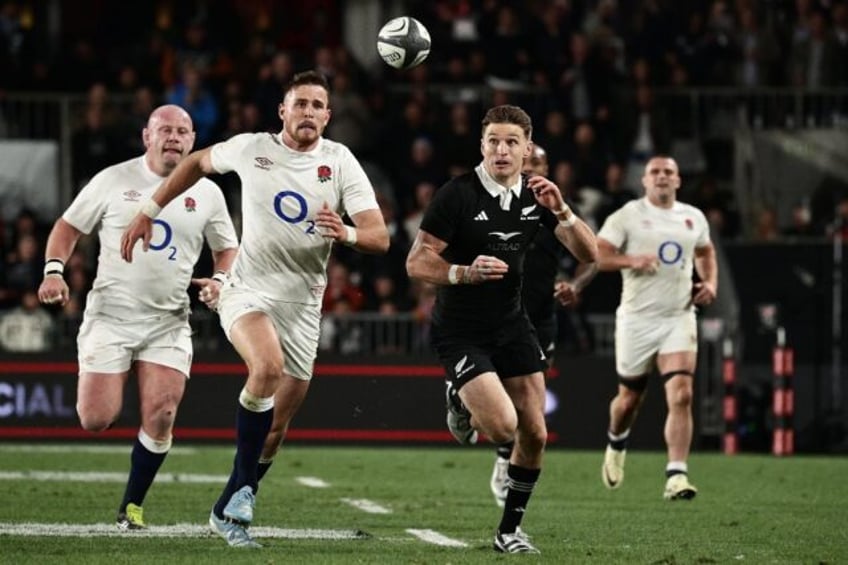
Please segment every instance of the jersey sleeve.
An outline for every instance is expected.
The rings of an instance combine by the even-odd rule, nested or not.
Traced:
[[[709,224],[704,214],[700,210],[696,209],[700,230],[697,237],[695,247],[699,248],[707,246],[711,243],[711,239],[709,229]]]
[[[238,245],[238,240],[231,217],[227,208],[225,199],[219,187],[210,181],[209,182],[208,191],[213,204],[213,209],[203,231],[204,235],[210,247],[213,251],[218,251],[230,248],[236,248]]]
[[[213,168],[221,174],[233,171],[237,169],[244,149],[251,139],[254,134],[245,133],[234,136],[227,140],[213,145],[210,155]]]
[[[622,208],[608,216],[596,237],[606,240],[618,249],[622,248],[626,241],[625,217],[624,219],[625,209]]]
[[[453,239],[458,222],[458,211],[461,205],[460,194],[454,181],[450,181],[435,193],[421,221],[420,229],[447,243]]]
[[[110,170],[106,169],[94,176],[88,184],[84,186],[64,213],[62,217],[66,222],[84,234],[90,234],[105,214],[108,206],[108,199],[105,192],[109,186]]]
[[[374,189],[370,181],[361,165],[348,148],[344,147],[340,157],[339,176],[342,208],[350,216],[366,210],[379,209]]]

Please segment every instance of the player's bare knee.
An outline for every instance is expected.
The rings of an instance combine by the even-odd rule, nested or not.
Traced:
[[[693,394],[691,387],[679,387],[674,390],[669,392],[668,397],[668,402],[671,407],[682,408],[692,406]]]
[[[251,365],[249,378],[266,384],[279,383],[283,376],[283,367],[282,362],[265,360],[259,362]]]
[[[522,449],[530,453],[537,454],[542,452],[546,446],[547,432],[545,429],[536,429],[531,431],[522,432],[520,442],[522,445]]]
[[[89,432],[101,432],[110,428],[115,420],[117,416],[110,416],[100,413],[90,412],[77,406],[77,412],[82,429]]]

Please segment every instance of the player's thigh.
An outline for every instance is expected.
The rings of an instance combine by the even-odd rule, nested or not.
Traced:
[[[128,378],[128,372],[105,373],[91,372],[80,372],[77,385],[77,411],[83,421],[96,420],[102,420],[106,426],[116,419],[122,408],[124,386]]]
[[[184,394],[187,377],[183,372],[174,368],[146,361],[137,361],[135,365],[137,376],[142,419],[142,423],[153,418],[168,419],[172,422]]]
[[[544,414],[546,398],[546,390],[544,382],[544,373],[536,372],[529,375],[518,376],[502,380],[503,386],[522,420],[532,421],[540,420],[544,423]]]
[[[478,429],[492,436],[492,430],[508,428],[510,432],[516,428],[518,420],[515,408],[500,379],[496,373],[489,371],[477,375],[472,379],[464,383],[463,387],[459,390],[459,395],[462,402],[471,413]]]
[[[118,320],[104,316],[86,316],[81,326],[77,338],[79,373],[77,388],[77,409],[83,420],[114,420],[121,411],[124,388],[132,362],[134,352],[143,338],[137,331]]]
[[[656,357],[665,334],[661,321],[640,319],[636,317],[617,316],[615,331],[615,345],[616,367],[618,375],[625,378],[645,375],[652,372]]]
[[[311,380],[318,348],[320,333],[321,314],[319,305],[291,303],[280,303],[274,312],[274,320],[285,356],[285,373],[296,379],[307,381]]]
[[[284,362],[282,350],[274,323],[270,316],[264,312],[258,311],[253,311],[238,317],[230,328],[229,338],[237,352],[246,363],[251,374],[257,371],[275,373],[281,376]]]

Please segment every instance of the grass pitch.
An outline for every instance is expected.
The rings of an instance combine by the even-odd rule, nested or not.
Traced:
[[[172,450],[145,502],[145,520],[153,527],[146,537],[113,531],[114,514],[123,492],[130,446],[99,450],[76,444],[50,447],[0,443],[0,563],[267,563],[407,563],[428,564],[489,563],[520,559],[551,563],[638,563],[653,564],[700,563],[848,563],[848,529],[846,525],[848,458],[830,457],[744,455],[694,454],[690,460],[691,479],[701,489],[695,501],[662,501],[664,454],[633,451],[628,454],[626,481],[618,491],[606,491],[600,480],[601,453],[551,450],[522,526],[543,554],[539,556],[503,556],[491,550],[492,535],[501,515],[487,487],[495,451],[487,447],[414,448],[326,447],[286,446],[260,487],[254,528],[263,550],[235,550],[205,531],[206,518],[232,462],[232,447],[184,446]]]

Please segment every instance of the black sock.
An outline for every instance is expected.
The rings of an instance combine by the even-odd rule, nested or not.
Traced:
[[[677,469],[670,469],[672,470],[667,469],[665,472],[666,478],[669,478],[675,475],[681,474],[685,475],[689,474],[685,471],[684,471]]]
[[[502,459],[509,460],[511,456],[514,445],[514,442],[510,442],[504,443],[497,446],[497,456]]]
[[[131,466],[123,500],[119,508],[119,512],[125,512],[127,504],[131,503],[141,506],[146,495],[155,477],[168,453],[153,453],[141,444],[137,437],[131,455]]]
[[[257,480],[261,482],[261,481],[270,468],[273,463],[273,460],[262,462],[261,460],[258,465],[257,472]],[[257,487],[255,492],[258,492],[259,484],[258,482]]]
[[[214,508],[214,512],[219,518],[223,516],[223,510],[233,493],[244,486],[250,486],[255,494],[258,487],[258,469],[259,461],[266,437],[271,427],[273,416],[273,409],[269,409],[262,412],[254,412],[247,409],[239,403],[237,410],[236,439],[237,447],[232,474]]]
[[[503,515],[497,530],[501,533],[514,533],[521,522],[531,495],[540,475],[541,469],[529,469],[510,464],[508,468],[508,490]]]
[[[619,439],[613,439],[614,435],[610,432],[608,432],[608,440],[609,446],[613,449],[617,451],[622,451],[627,448],[627,444],[629,437],[629,432],[623,437],[619,437]]]

